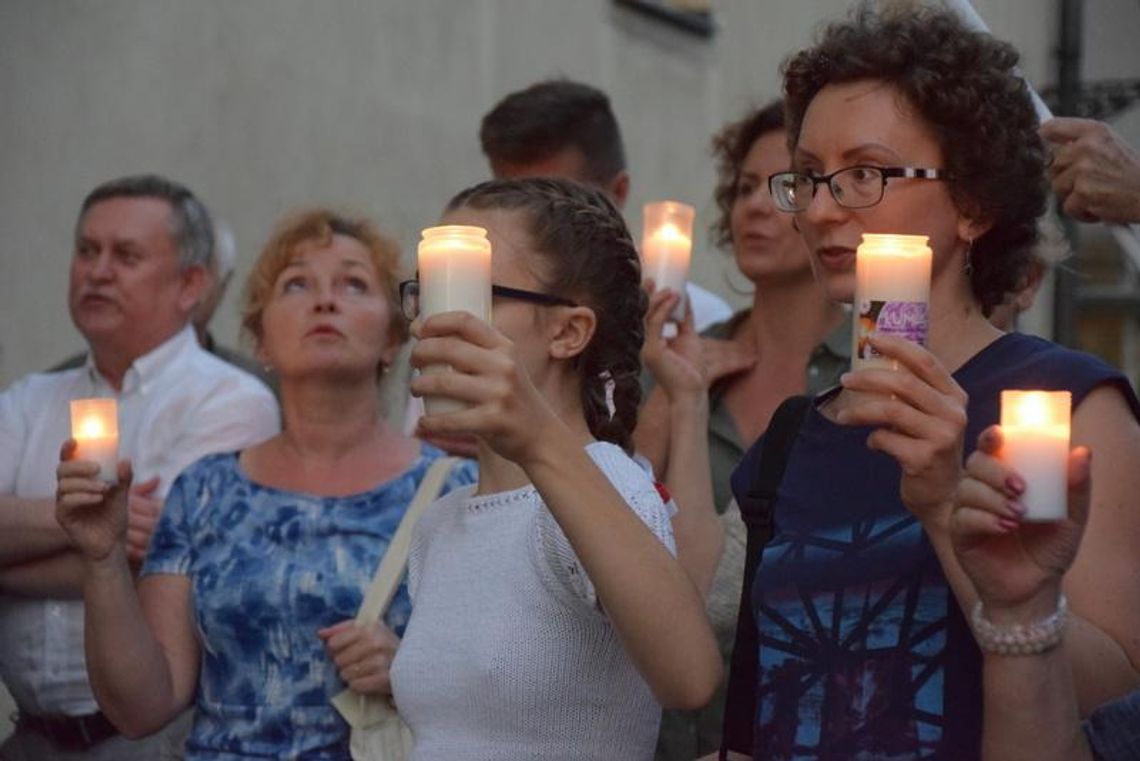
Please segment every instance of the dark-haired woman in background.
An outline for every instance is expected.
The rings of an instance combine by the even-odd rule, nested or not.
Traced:
[[[510,287],[494,301],[493,325],[461,312],[438,314],[419,324],[413,365],[447,364],[459,372],[420,375],[411,386],[417,395],[444,395],[469,403],[464,411],[423,417],[421,425],[428,433],[473,433],[479,440],[480,483],[434,503],[419,522],[410,555],[409,582],[415,610],[391,671],[395,701],[414,732],[414,758],[577,759],[645,758],[652,753],[662,705],[691,708],[704,704],[720,679],[720,659],[697,589],[672,554],[673,540],[666,506],[648,475],[628,456],[640,393],[638,381],[646,304],[637,252],[617,210],[601,193],[570,181],[542,178],[485,182],[458,195],[449,205],[443,223],[485,227],[493,246],[492,271],[495,285]],[[661,300],[650,324],[659,329],[672,302]]]
[[[789,395],[818,392],[834,385],[849,365],[850,327],[843,307],[829,299],[812,274],[807,249],[790,216],[774,206],[766,178],[790,167],[782,102],[776,101],[751,111],[722,129],[712,140],[718,175],[715,197],[719,213],[713,229],[717,244],[730,248],[738,269],[754,286],[752,305],[704,331],[702,343],[708,390],[709,422],[707,436],[715,504],[725,530],[725,548],[708,596],[707,608],[727,665],[732,650],[744,565],[744,525],[730,489],[729,477],[747,447],[765,430],[774,410]],[[697,712],[665,712],[657,755],[658,760],[687,761],[719,748],[725,696],[722,689],[707,707]],[[666,395],[658,385],[650,394],[634,437],[639,451],[651,459],[658,473],[668,473],[670,431],[668,414],[660,414]]]
[[[952,15],[936,10],[896,10],[877,15],[865,7],[850,20],[827,27],[817,45],[796,55],[784,67],[793,171],[770,178],[774,198],[794,216],[811,252],[816,275],[832,299],[851,302],[854,290],[854,254],[864,232],[928,235],[934,255],[928,349],[897,337],[875,336],[873,347],[898,363],[898,370],[866,369],[843,376],[843,390],[816,397],[793,443],[775,506],[776,535],[766,549],[753,588],[753,613],[761,639],[753,737],[726,737],[726,748],[764,758],[978,758],[981,734],[980,657],[962,610],[971,610],[978,596],[948,547],[948,523],[965,447],[971,450],[980,430],[998,420],[999,391],[1008,388],[1064,389],[1073,393],[1073,442],[1095,451],[1092,506],[1086,541],[1063,585],[1073,619],[1064,643],[1083,711],[1133,687],[1140,667],[1140,511],[1133,509],[1140,486],[1140,407],[1125,378],[1097,359],[1018,333],[1003,334],[986,320],[987,314],[1024,277],[1045,199],[1045,154],[1027,88],[1014,71],[1018,55],[1010,45],[968,30]],[[747,491],[762,451],[756,445],[733,476],[734,494]],[[1024,509],[1013,500],[1005,508],[1011,532]]]

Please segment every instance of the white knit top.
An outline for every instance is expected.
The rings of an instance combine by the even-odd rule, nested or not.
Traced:
[[[627,655],[613,627],[598,607],[594,588],[566,538],[533,485],[512,491],[475,497],[473,486],[455,490],[429,507],[416,528],[409,561],[409,587],[413,601],[412,615],[391,672],[396,705],[414,734],[413,759],[642,759],[652,758],[660,719],[660,707]],[[671,551],[675,552],[668,512],[651,480],[618,446],[594,442],[586,450],[635,512]]]

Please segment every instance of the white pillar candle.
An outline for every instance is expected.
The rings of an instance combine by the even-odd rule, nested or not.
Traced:
[[[425,318],[445,311],[466,311],[486,321],[491,319],[491,245],[484,228],[472,226],[448,225],[423,229],[417,255],[420,307],[420,314]],[[423,400],[428,414],[441,414],[463,409],[465,405],[459,401],[442,397],[428,397]],[[425,369],[427,373],[449,371],[447,366],[432,366]]]
[[[1027,511],[1025,520],[1036,522],[1056,521],[1067,517],[1067,478],[1070,441],[1071,395],[1068,391],[1049,392],[1040,391],[1002,390],[1001,395],[1001,427],[1003,441],[999,457],[1025,480],[1026,488],[1020,499]]]
[[[892,367],[893,363],[885,359],[871,347],[868,338],[871,332],[900,336],[925,346],[927,339],[932,253],[927,244],[928,236],[873,234],[863,234],[861,243],[856,252],[855,318],[853,322],[852,368],[857,369],[876,366]]]
[[[78,443],[74,459],[94,462],[99,465],[99,479],[112,484],[117,482],[118,436],[117,403],[114,398],[94,398],[70,401],[71,437]]]
[[[644,278],[654,280],[657,289],[669,288],[682,296],[670,316],[673,320],[680,321],[684,318],[686,298],[685,286],[690,268],[692,245],[692,233],[695,211],[691,205],[673,201],[658,201],[645,204],[643,211],[642,265]]]

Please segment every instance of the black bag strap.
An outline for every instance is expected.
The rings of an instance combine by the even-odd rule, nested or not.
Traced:
[[[774,506],[792,446],[811,407],[813,397],[804,395],[787,398],[777,409],[764,433],[756,476],[748,491],[738,503],[747,530],[745,567],[726,697],[722,741],[718,758],[726,760],[728,751],[751,754],[758,670],[758,635],[751,605],[753,581],[764,547],[774,534]]]

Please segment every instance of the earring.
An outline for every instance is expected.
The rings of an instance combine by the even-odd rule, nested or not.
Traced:
[[[968,246],[965,259],[964,271],[967,277],[972,277],[974,272],[974,265],[972,260],[973,248],[973,240],[972,238],[968,240]]]

